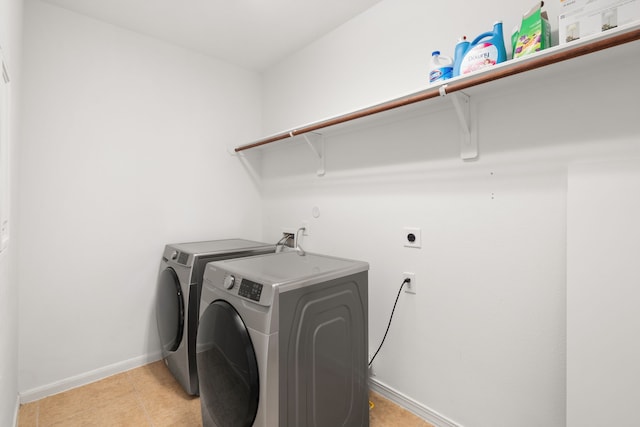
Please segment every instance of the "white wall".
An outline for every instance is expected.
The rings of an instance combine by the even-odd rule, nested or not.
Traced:
[[[21,35],[22,25],[22,0],[0,0],[0,46],[11,80],[9,88],[10,98],[9,146],[10,162],[9,160],[11,210],[10,214],[11,238],[7,250],[0,254],[0,425],[7,426],[13,425],[17,414],[18,378],[18,280],[17,257],[17,203],[18,187],[16,162],[18,149],[18,132],[20,88]]]
[[[471,41],[478,35],[493,28],[493,23],[499,20],[503,21],[505,40],[509,40],[513,27],[520,24],[521,15],[534,4],[530,0],[479,2],[452,1],[446,2],[427,2],[420,0],[387,0],[380,3],[294,55],[266,71],[264,91],[265,102],[263,127],[266,134],[278,132],[368,106],[423,89],[428,81],[429,63],[433,50],[440,50],[443,55],[453,56],[456,42],[464,34]],[[557,16],[557,2],[545,2],[545,8],[551,16]],[[558,24],[553,20],[553,38]],[[275,106],[288,106],[288,108],[272,108]]]
[[[375,385],[416,405],[424,414],[439,414],[462,426],[565,426],[566,324],[567,170],[574,160],[604,157],[613,159],[640,154],[637,125],[638,58],[630,57],[603,86],[600,73],[573,67],[570,74],[540,72],[539,84],[512,79],[511,92],[485,90],[472,95],[479,109],[481,158],[475,162],[459,161],[457,123],[447,102],[437,101],[431,113],[335,135],[327,139],[327,176],[317,178],[311,153],[299,143],[265,151],[262,166],[262,201],[248,174],[225,148],[257,138],[262,114],[263,133],[278,131],[392,98],[424,87],[430,52],[436,48],[451,54],[458,35],[472,36],[489,29],[495,19],[504,19],[507,33],[531,4],[522,0],[491,5],[460,3],[427,4],[416,0],[387,0],[266,72],[264,79],[264,107],[260,110],[260,76],[33,0],[27,0],[25,45],[24,140],[19,159],[20,257],[20,390],[25,401],[159,357],[152,300],[160,252],[165,242],[233,236],[274,240],[282,229],[308,221],[312,233],[302,241],[306,249],[370,261],[370,350],[380,342],[403,271],[416,272],[418,295],[402,295],[388,340],[374,365]],[[15,395],[16,355],[3,349],[16,341],[15,328],[1,329],[1,367],[11,381],[1,386],[2,397]],[[402,248],[399,237],[403,226],[422,227],[423,249]],[[16,271],[10,263],[0,265],[0,291],[15,294]],[[16,308],[1,312],[15,326]],[[311,216],[313,206],[320,210],[319,219]],[[606,60],[599,71],[612,71]],[[9,307],[16,296],[0,303]]]
[[[479,114],[480,159],[474,162],[462,162],[459,157],[459,134],[454,110],[442,100],[435,100],[428,114],[415,113],[401,120],[336,133],[327,137],[326,177],[316,178],[313,156],[303,142],[282,144],[263,152],[263,192],[265,239],[277,238],[283,228],[309,221],[311,233],[302,243],[305,249],[365,260],[370,263],[370,348],[373,352],[382,338],[403,271],[416,273],[418,294],[401,296],[389,336],[374,365],[374,385],[429,417],[441,416],[455,424],[469,427],[564,426],[566,415],[566,239],[567,169],[573,161],[604,157],[613,159],[640,154],[640,137],[636,124],[640,89],[636,83],[640,62],[634,54],[615,64],[615,79],[601,79],[613,69],[606,56],[595,62],[585,58],[509,80],[504,86],[491,84],[470,92]],[[471,37],[490,28],[494,19],[503,18],[508,32],[530,3],[525,1],[473,5],[468,2],[429,4],[420,1],[386,0],[268,71],[265,76],[264,130],[266,135],[405,94],[425,87],[430,51],[451,49],[461,32]],[[400,241],[403,226],[421,227],[423,249],[405,249]],[[311,216],[314,206],[321,212],[318,218]]]
[[[640,299],[638,256],[640,252],[640,227],[637,222],[640,215],[640,158],[626,158],[622,160],[592,162],[573,165],[570,169],[569,180],[568,214],[567,311],[567,427],[596,427],[605,425],[636,426],[640,424],[640,415],[637,410],[638,394],[637,386],[640,381],[640,344],[638,338],[640,330],[640,313],[637,304]]]
[[[25,401],[159,358],[154,306],[155,280],[165,243],[231,237],[259,238],[261,233],[260,201],[257,189],[236,158],[229,156],[226,147],[257,136],[260,118],[259,76],[254,73],[33,0],[26,1],[23,142],[20,160],[20,212],[21,216],[20,285],[20,390]]]

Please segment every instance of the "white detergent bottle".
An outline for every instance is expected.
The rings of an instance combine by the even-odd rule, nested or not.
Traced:
[[[430,67],[429,78],[429,84],[434,84],[451,78],[453,73],[453,66],[454,62],[452,58],[445,56],[441,56],[439,51],[434,51],[432,54]]]

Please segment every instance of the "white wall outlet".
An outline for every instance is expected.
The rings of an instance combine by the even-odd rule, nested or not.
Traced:
[[[404,272],[403,274],[402,272],[402,277],[403,281],[406,279],[410,279],[410,282],[409,282],[404,285],[404,289],[405,293],[416,294],[417,292],[415,274],[410,272]]]
[[[403,241],[403,245],[406,247],[417,248],[421,248],[421,229],[413,227],[403,227],[403,233],[402,237]]]

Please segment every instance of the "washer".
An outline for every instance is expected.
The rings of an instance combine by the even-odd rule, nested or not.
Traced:
[[[166,245],[160,266],[157,283],[156,316],[163,358],[170,371],[188,394],[195,395],[199,394],[195,349],[202,279],[205,266],[209,261],[257,255],[275,251],[275,245],[240,239],[219,240]]]
[[[367,359],[368,309],[368,263],[314,254],[299,255],[295,250],[249,258],[207,263],[204,275],[196,351],[203,427],[240,427],[369,426]]]

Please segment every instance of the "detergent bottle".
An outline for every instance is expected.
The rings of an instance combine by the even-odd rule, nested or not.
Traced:
[[[454,59],[453,76],[454,78],[460,74],[460,66],[465,53],[468,49],[469,43],[467,40],[466,36],[462,36],[458,41],[455,47]]]
[[[435,51],[432,53],[431,62],[429,76],[429,83],[432,84],[448,79],[452,77],[453,65],[453,59],[449,57],[440,55],[440,51]]]
[[[462,75],[481,70],[505,61],[507,58],[502,26],[502,22],[498,21],[493,25],[493,30],[481,34],[472,41],[467,47],[459,67],[459,74]]]

